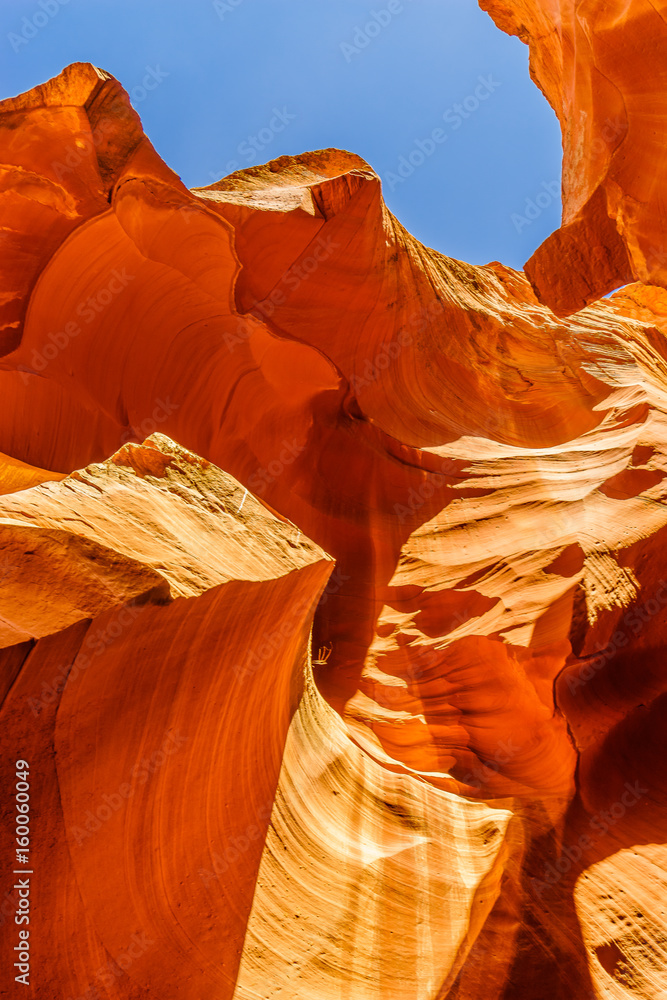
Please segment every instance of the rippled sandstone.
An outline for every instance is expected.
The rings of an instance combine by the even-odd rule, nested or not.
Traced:
[[[437,998],[493,1000],[658,996],[664,982],[666,820],[664,635],[665,609],[667,291],[637,283],[564,319],[539,302],[526,276],[498,263],[476,268],[422,247],[385,208],[377,176],[361,158],[335,150],[283,157],[190,193],[157,156],[117,80],[78,63],[44,86],[0,105],[3,150],[2,343],[0,450],[5,453],[0,501],[3,728],[35,769],[37,899],[43,935],[34,956],[34,996],[77,997],[103,985],[107,996]]]

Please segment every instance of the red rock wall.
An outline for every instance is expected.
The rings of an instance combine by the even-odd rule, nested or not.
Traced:
[[[526,273],[541,300],[561,316],[573,313],[619,286],[635,280],[667,287],[666,201],[667,175],[665,114],[667,109],[667,3],[643,0],[480,0],[480,7],[489,12],[499,27],[530,45],[531,74],[558,116],[563,136],[563,220],[561,228],[549,236],[526,264]]]
[[[0,105],[0,123],[10,164],[1,196],[17,253],[0,270],[6,317],[0,412],[0,448],[8,455],[0,529],[5,561],[0,593],[6,678],[5,731],[33,757],[42,945],[34,964],[33,996],[79,996],[93,986],[111,996],[451,997],[457,1000],[548,1000],[596,995],[657,997],[661,982],[664,797],[662,786],[664,577],[667,292],[637,283],[564,319],[539,302],[526,276],[497,263],[475,268],[420,246],[385,209],[377,176],[359,157],[333,150],[281,158],[192,192],[158,159],[117,81],[80,63],[43,87]],[[89,837],[73,833],[146,757],[163,751],[164,763]],[[97,974],[106,955],[129,964],[103,986]],[[92,665],[75,670],[88,639],[106,635]],[[167,754],[162,743],[174,730],[183,735],[182,751]],[[129,607],[132,621],[108,631]]]

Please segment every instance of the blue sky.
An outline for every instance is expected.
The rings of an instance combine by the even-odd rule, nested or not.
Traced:
[[[345,148],[362,155],[381,176],[388,206],[418,239],[448,255],[479,264],[497,259],[518,268],[560,221],[560,133],[555,116],[529,77],[527,47],[499,31],[474,0],[147,0],[4,0],[0,7],[0,96],[12,96],[48,79],[72,61],[89,61],[113,73],[133,96],[133,102],[156,149],[188,186],[205,185],[238,167],[326,146]],[[142,87],[147,73],[153,89]]]

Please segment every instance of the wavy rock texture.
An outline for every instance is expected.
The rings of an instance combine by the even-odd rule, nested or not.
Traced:
[[[281,158],[190,193],[153,151],[119,83],[90,65],[76,64],[39,89],[0,105],[4,156],[3,358],[0,447],[8,456],[0,528],[5,564],[1,600],[5,729],[39,773],[40,919],[44,920],[35,996],[134,996],[509,1000],[656,997],[666,988],[664,886],[666,683],[661,663],[666,623],[667,292],[638,283],[564,320],[540,303],[525,276],[498,263],[474,268],[423,247],[386,211],[378,178],[362,159],[334,150]]]
[[[667,2],[656,0],[480,0],[480,6],[489,12],[500,28],[530,44],[532,76],[559,117],[563,139],[563,220],[561,228],[549,236],[526,264],[526,272],[541,300],[562,316],[574,312],[622,284],[637,280],[667,287],[667,155]]]

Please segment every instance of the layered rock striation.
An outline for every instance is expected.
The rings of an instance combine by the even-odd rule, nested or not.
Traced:
[[[34,996],[110,996],[383,998],[477,1000],[658,997],[665,980],[666,792],[664,634],[666,626],[667,300],[658,272],[621,273],[618,224],[607,210],[570,219],[524,275],[496,262],[477,268],[424,248],[387,212],[376,173],[359,157],[332,149],[278,159],[190,192],[157,156],[117,80],[87,64],[76,64],[42,87],[0,105],[3,222],[0,441],[2,460],[0,610],[4,730],[34,769],[36,900],[43,932],[34,956]],[[493,3],[498,24],[532,38],[534,74],[570,100],[541,47],[551,38],[521,9]],[[592,220],[605,216],[595,237],[606,250],[604,268],[590,256]],[[633,276],[652,282],[599,296]]]
[[[561,315],[571,314],[623,284],[636,281],[667,287],[666,117],[667,113],[667,3],[644,0],[491,0],[479,0],[499,27],[530,45],[531,74],[559,118],[563,141],[563,224],[549,236],[526,264],[526,272],[540,299]]]

